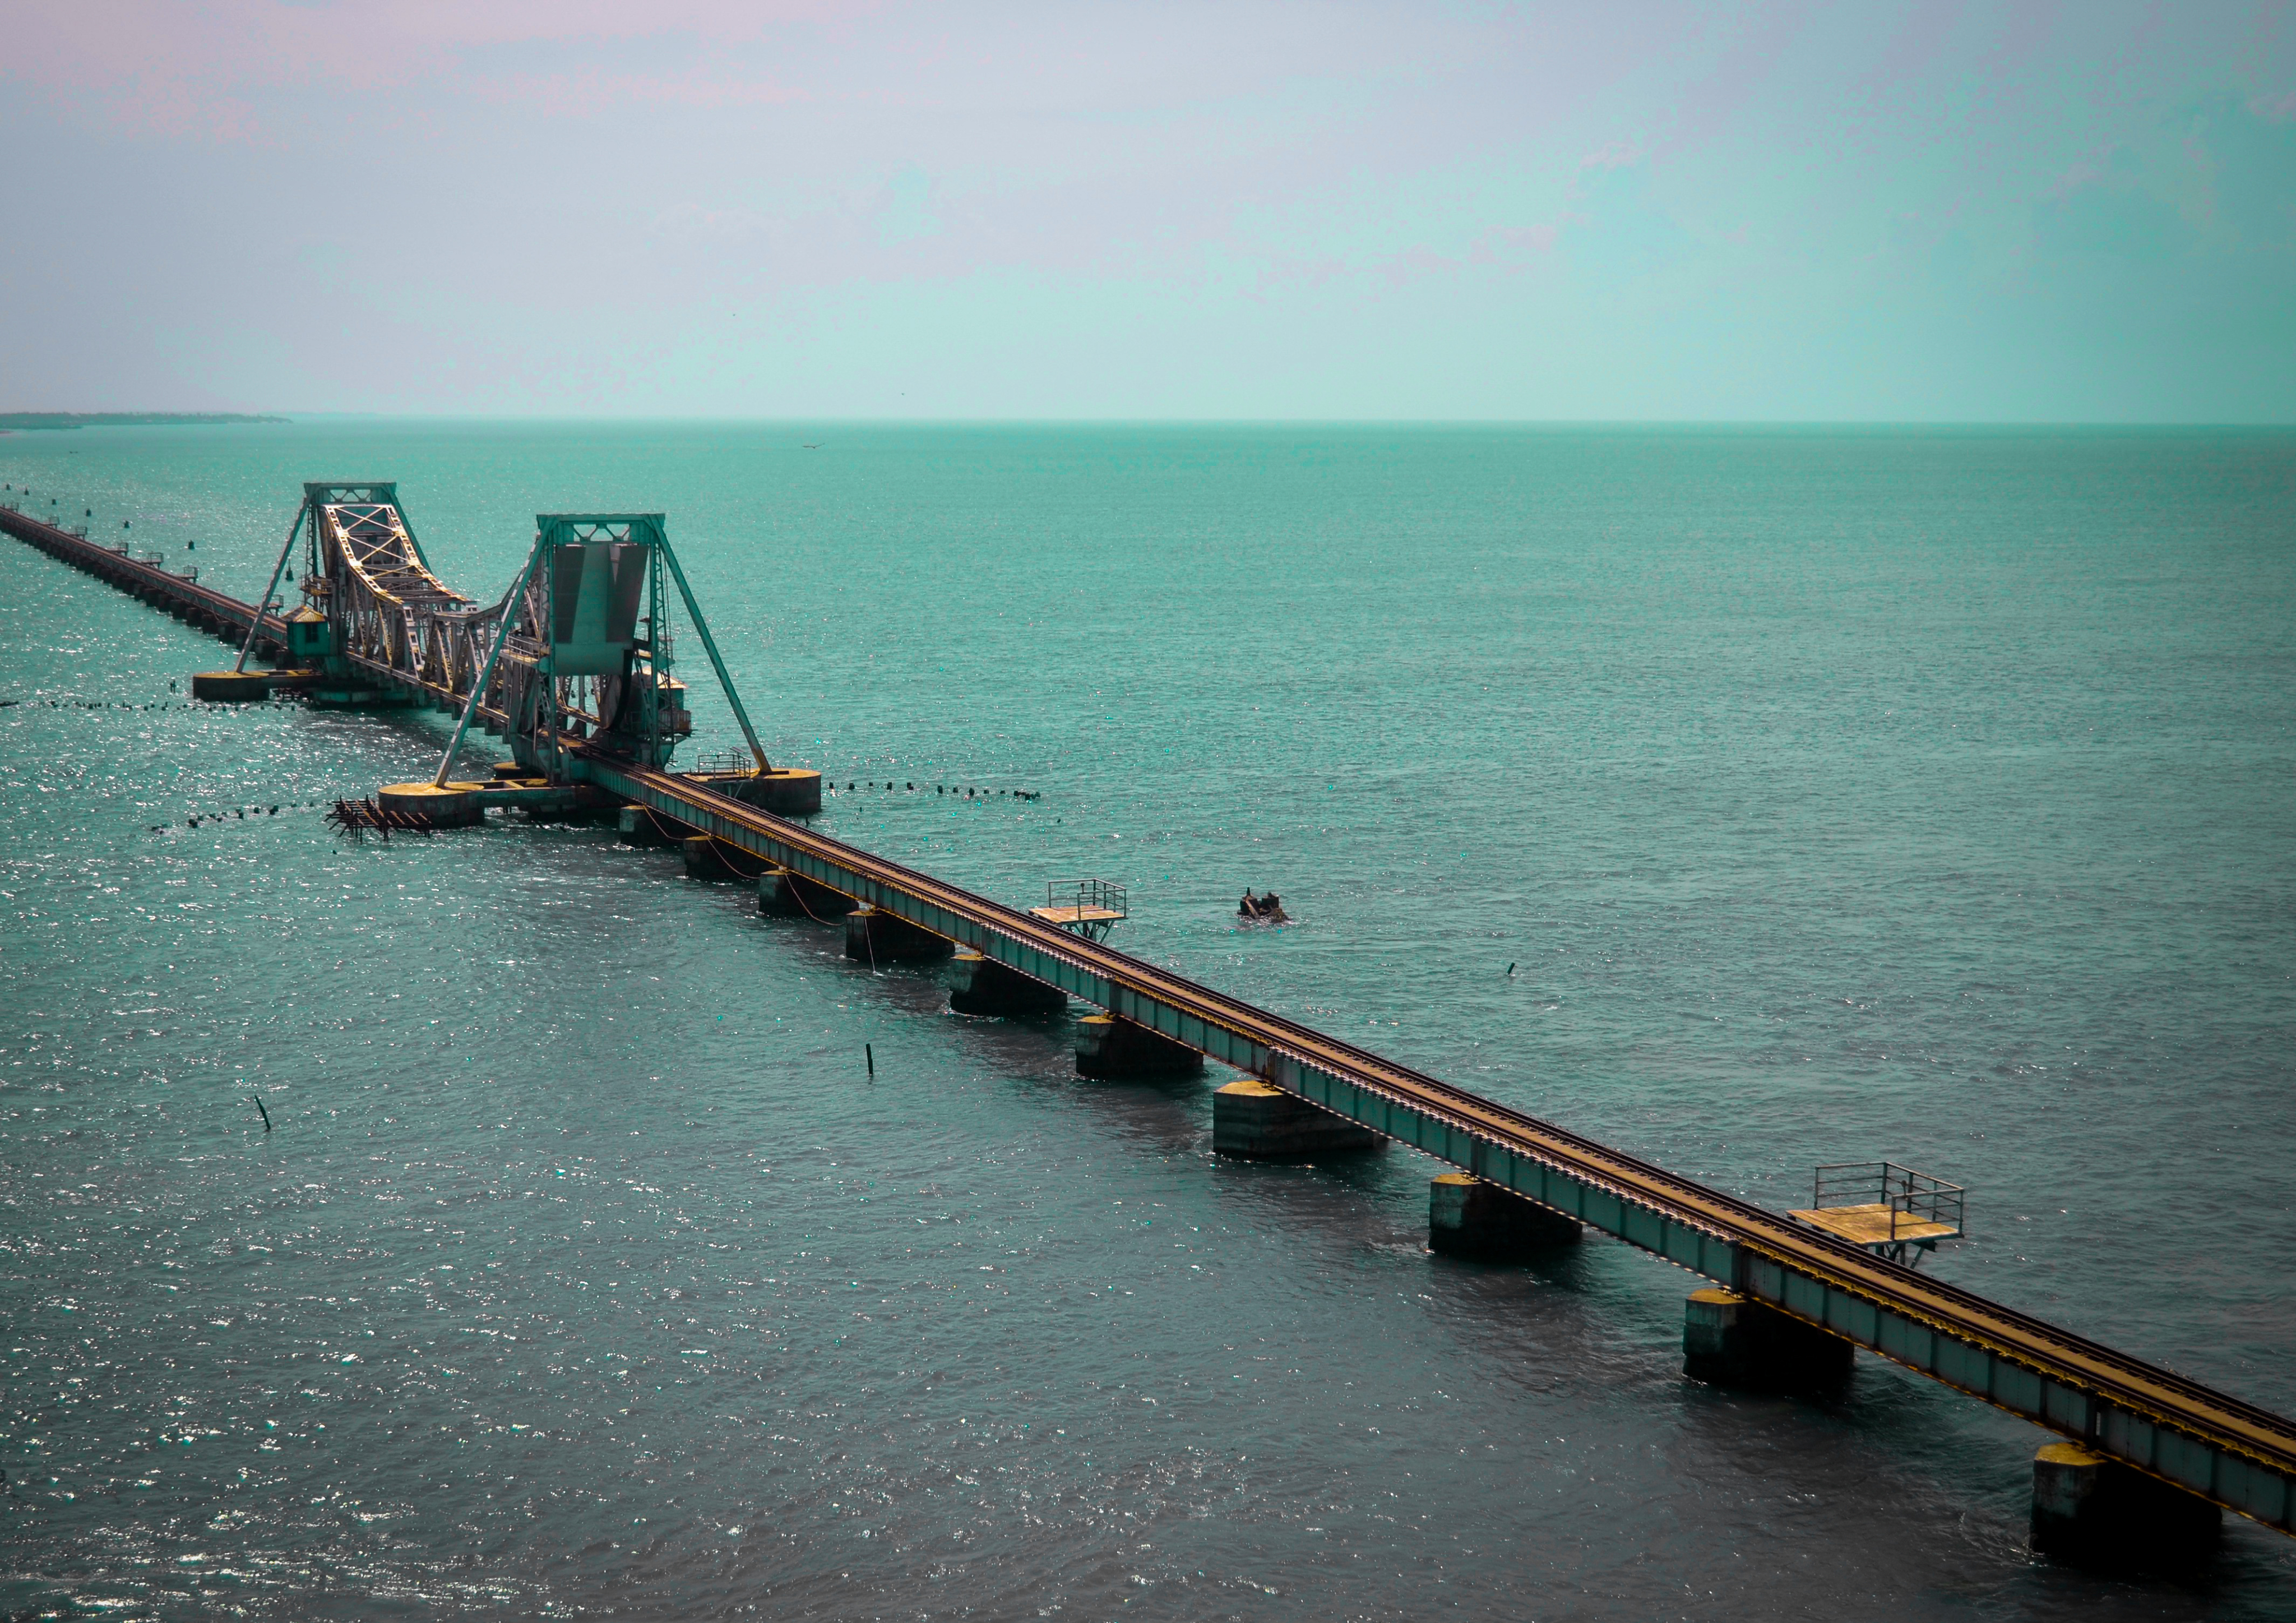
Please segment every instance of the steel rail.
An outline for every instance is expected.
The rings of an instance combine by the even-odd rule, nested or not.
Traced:
[[[338,655],[354,667],[382,682],[409,692],[415,698],[451,709],[458,709],[466,704],[471,695],[464,691],[428,680],[357,652],[338,651]],[[509,720],[507,713],[495,706],[480,703],[472,714],[493,727],[507,726]]]
[[[677,773],[653,771],[593,749],[580,753],[592,776],[691,824],[715,832],[927,929],[948,935],[951,919],[973,925],[952,937],[987,951],[987,935],[1001,936],[1121,995],[1086,998],[1124,1014],[1152,1004],[1239,1039],[1247,1053],[1303,1062],[1458,1128],[1467,1136],[1558,1168],[1582,1184],[1609,1190],[1724,1242],[1720,1256],[1684,1258],[1674,1246],[1646,1248],[1741,1291],[1761,1261],[2021,1365],[2036,1375],[2251,1462],[2281,1480],[2277,1494],[2224,1493],[2151,1456],[2130,1462],[2288,1531],[2296,1466],[2296,1423],[2265,1409],[1961,1287],[1927,1276],[1745,1201],[1227,995],[939,880],[752,807]],[[1913,1368],[2026,1418],[2119,1454],[2095,1412],[2068,1415],[1941,1373],[1933,1361]],[[1839,1315],[1798,1307],[1780,1291],[1752,1293],[1840,1334]],[[1404,1139],[1480,1175],[1484,1158]],[[1883,1356],[1906,1363],[1875,1336],[1845,1332]],[[1283,1065],[1245,1065],[1283,1086]]]
[[[204,613],[242,633],[258,628],[261,639],[285,647],[288,631],[285,617],[266,609],[258,615],[253,605],[28,513],[0,504],[0,529],[73,566],[127,590],[141,587],[160,593],[187,611]],[[462,709],[469,694],[347,650],[341,656],[364,674],[430,702]],[[496,707],[481,704],[475,714],[493,726],[505,725],[510,718]]]
[[[266,612],[258,617],[254,606],[176,573],[17,509],[0,504],[0,529],[73,566],[126,589],[140,586],[157,591],[186,609],[206,613],[242,631],[258,624],[264,638],[284,644],[287,628],[283,616]]]

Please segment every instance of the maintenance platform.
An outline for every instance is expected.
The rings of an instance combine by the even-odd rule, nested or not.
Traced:
[[[1128,893],[1124,888],[1098,879],[1080,879],[1047,882],[1046,904],[1029,909],[1030,915],[1094,941],[1104,939],[1111,928],[1128,916]]]
[[[1812,1208],[1790,1210],[1790,1217],[1898,1263],[1913,1266],[1939,1242],[1963,1236],[1966,1191],[1961,1186],[1886,1160],[1825,1165],[1816,1168]]]

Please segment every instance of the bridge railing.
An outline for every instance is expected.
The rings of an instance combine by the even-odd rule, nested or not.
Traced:
[[[1080,915],[1094,912],[1112,913],[1119,916],[1128,916],[1128,894],[1125,887],[1095,877],[1047,881],[1046,905],[1049,907],[1075,907]]]
[[[1948,1225],[1958,1234],[1964,1227],[1965,1189],[1920,1171],[1885,1160],[1820,1166],[1816,1170],[1813,1206],[1819,1209],[1847,1206],[1887,1206],[1890,1215],[1893,1239],[1900,1220]]]
[[[707,752],[700,756],[689,770],[695,774],[706,775],[723,775],[752,773],[756,766],[755,758],[746,750],[729,750]]]

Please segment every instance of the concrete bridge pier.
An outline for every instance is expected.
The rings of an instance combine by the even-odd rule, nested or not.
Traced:
[[[1062,1012],[1067,1005],[1067,995],[1056,988],[1033,979],[978,952],[962,949],[956,953],[950,987],[950,1007],[955,1013],[976,1016],[1014,1018],[1041,1017]]]
[[[778,865],[768,865],[760,873],[757,881],[758,908],[763,914],[807,917],[824,922],[849,914],[858,905],[847,894],[798,874]]]
[[[1283,1158],[1374,1149],[1385,1142],[1379,1134],[1256,1078],[1245,1078],[1219,1088],[1214,1094],[1214,1149],[1217,1153],[1249,1158]]]
[[[1722,1288],[1711,1287],[1692,1292],[1686,1302],[1684,1339],[1685,1375],[1705,1382],[1775,1391],[1827,1388],[1847,1380],[1853,1367],[1855,1348],[1850,1342],[1763,1304]]]
[[[700,832],[675,819],[664,816],[642,805],[626,804],[620,809],[616,823],[620,843],[636,847],[655,847],[683,840]]]
[[[263,701],[270,697],[270,677],[266,671],[218,671],[195,673],[192,679],[193,696],[199,700],[242,702]]]
[[[947,939],[866,904],[856,907],[845,916],[845,956],[865,963],[926,960],[948,955],[954,945]]]
[[[1435,1252],[1475,1261],[1517,1262],[1547,1255],[1580,1243],[1584,1229],[1578,1221],[1489,1182],[1462,1172],[1449,1172],[1431,1180],[1428,1242]]]
[[[1095,1013],[1078,1021],[1074,1062],[1078,1076],[1095,1079],[1119,1080],[1173,1078],[1199,1075],[1204,1063],[1201,1053],[1138,1023],[1105,1013]]]
[[[757,909],[762,914],[793,916],[804,916],[805,913],[790,882],[793,877],[787,869],[776,864],[768,863],[760,872],[756,881]]]
[[[485,823],[484,807],[476,792],[483,785],[457,780],[443,787],[419,781],[381,786],[373,799],[383,810],[403,812],[427,820],[433,828],[476,827]]]
[[[2207,1500],[2072,1443],[2059,1441],[2042,1446],[2033,1461],[2030,1546],[2037,1552],[2083,1564],[2120,1567],[2186,1566],[2212,1553],[2221,1536],[2221,1511]]]
[[[751,866],[758,859],[707,832],[685,836],[679,842],[688,876],[701,881],[753,882]]]

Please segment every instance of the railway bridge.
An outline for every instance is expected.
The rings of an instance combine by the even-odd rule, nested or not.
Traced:
[[[2079,1553],[2206,1544],[2223,1509],[2296,1534],[2296,1422],[1937,1277],[1806,1221],[1756,1205],[1132,956],[1038,910],[1012,907],[816,832],[800,819],[820,804],[818,775],[768,764],[656,514],[543,515],[527,563],[503,599],[480,604],[437,581],[389,484],[310,485],[261,604],[248,604],[76,531],[0,505],[0,529],[239,643],[242,674],[322,703],[429,703],[458,715],[454,738],[433,780],[385,789],[388,800],[438,825],[476,820],[489,806],[616,809],[726,857],[767,893],[778,886],[961,954],[975,987],[1004,988],[1014,1009],[1095,1004],[1098,1051],[1156,1065],[1210,1060],[1245,1074],[1216,1094],[1216,1143],[1242,1152],[1392,1139],[1454,1168],[1436,1193],[1502,1230],[1552,1239],[1597,1230],[1705,1278],[1685,1307],[1685,1362],[1693,1373],[1776,1385],[1838,1374],[1859,1348],[2054,1433],[2034,1462],[2036,1544]],[[750,742],[750,758],[734,771],[674,771],[669,760],[692,723],[670,658],[673,591]],[[472,723],[505,740],[512,757],[483,779],[451,774]],[[290,613],[271,600],[299,532],[305,531],[304,605]],[[285,661],[269,672],[246,672],[247,654],[263,649]],[[1259,1138],[1272,1102],[1293,1127]]]

